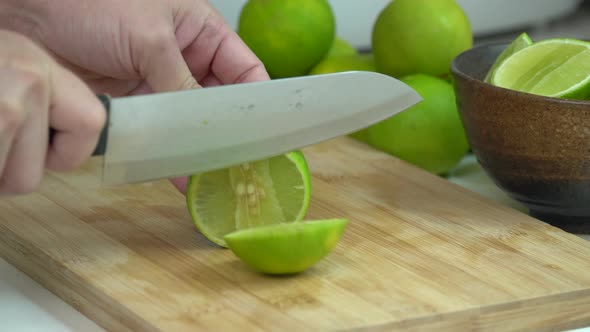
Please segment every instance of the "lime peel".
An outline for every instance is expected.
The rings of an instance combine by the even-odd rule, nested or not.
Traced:
[[[343,218],[335,218],[333,219],[315,220],[273,224],[235,231],[224,236],[225,241],[232,252],[245,263],[258,272],[269,274],[293,274],[301,272],[316,264],[330,253],[339,241],[349,221]]]

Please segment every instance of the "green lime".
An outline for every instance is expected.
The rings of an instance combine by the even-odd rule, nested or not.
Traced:
[[[303,221],[291,223],[284,223],[258,227],[234,232],[225,236],[225,240],[232,252],[249,266],[260,272],[268,274],[291,274],[301,272],[314,265],[330,253],[341,237],[348,222],[346,219],[328,219],[326,220]]]
[[[562,38],[557,38],[540,41],[515,53],[502,62],[496,71],[492,79],[492,84],[505,88],[550,97],[574,99],[587,99],[590,95],[590,43],[581,40]]]
[[[490,83],[491,79],[497,68],[504,60],[513,54],[520,50],[533,44],[532,40],[527,33],[521,33],[518,37],[511,42],[499,55],[485,77],[485,82]]]
[[[469,149],[468,141],[457,109],[453,87],[448,81],[433,76],[422,74],[415,74],[403,77],[400,80],[416,90],[424,98],[421,102],[394,116],[380,122],[368,128],[368,144],[380,150],[388,153],[432,173],[444,175],[457,165]]]
[[[239,19],[237,32],[247,45],[261,60],[272,78],[280,78],[306,75],[312,67],[325,57],[334,42],[336,26],[334,15],[328,0],[284,0],[280,1],[250,0],[242,8]]]
[[[191,175],[187,186],[186,201],[192,220],[199,231],[211,241],[225,248],[227,243],[222,239],[225,235],[234,231],[275,223],[284,223],[298,221],[304,218],[309,205],[311,193],[311,182],[308,166],[303,154],[299,150],[289,153],[258,161],[228,168]]]
[[[327,57],[317,64],[309,73],[309,75],[324,74],[355,70],[356,71],[375,71],[374,61],[373,63],[370,58],[356,54],[354,55],[347,55],[331,56]]]
[[[440,77],[449,75],[451,62],[460,53],[472,47],[473,43],[473,36],[469,20],[461,7],[453,0],[396,0],[390,2],[378,15],[372,30],[372,46],[378,71],[396,77],[400,77],[416,73],[422,73]]]
[[[349,43],[345,40],[337,36],[334,40],[332,45],[329,51],[326,56],[326,57],[343,55],[354,55],[358,54],[357,50]]]
[[[309,75],[326,74],[347,71],[376,71],[374,58],[372,54],[352,54],[330,55],[325,58],[310,71]],[[365,128],[361,130],[350,134],[350,136],[361,141],[366,141],[366,135]]]

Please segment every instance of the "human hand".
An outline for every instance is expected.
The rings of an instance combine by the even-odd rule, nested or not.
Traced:
[[[25,3],[38,8],[28,18],[20,20],[30,24],[22,24],[33,38],[43,45],[65,66],[83,78],[96,93],[107,93],[113,96],[138,94],[186,89],[270,79],[260,61],[225,22],[220,14],[206,0],[61,0],[51,1],[7,0],[20,4]],[[173,179],[173,183],[184,193],[186,178]]]
[[[87,86],[73,74],[57,64],[50,56],[26,37],[16,33],[0,30],[0,195],[31,193],[40,185],[45,168],[60,171],[67,171],[80,166],[93,151],[97,143],[100,132],[106,120],[106,114],[101,103]],[[52,144],[48,149],[48,130],[51,127],[57,130]]]

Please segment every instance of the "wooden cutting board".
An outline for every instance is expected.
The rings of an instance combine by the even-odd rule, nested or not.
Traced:
[[[228,250],[214,246],[196,231],[190,220],[183,198],[167,181],[105,189],[94,189],[97,171],[95,163],[74,174],[49,176],[38,194],[0,200],[0,252],[4,258],[109,331],[213,331],[402,330],[406,331],[515,330],[549,331],[590,325],[590,243],[506,207],[501,206],[451,183],[347,138],[339,138],[305,150],[313,175],[313,196],[308,218],[348,217],[351,221],[341,241],[332,254],[305,273],[290,277],[270,277],[253,272]]]

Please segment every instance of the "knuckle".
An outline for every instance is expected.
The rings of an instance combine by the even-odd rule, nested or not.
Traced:
[[[212,11],[207,17],[203,24],[203,27],[200,34],[202,38],[206,40],[217,39],[224,35],[224,29],[226,28],[226,24],[222,16],[218,15]]]
[[[2,99],[0,102],[0,134],[5,135],[10,135],[14,134],[21,125],[24,119],[24,113],[23,108],[21,103],[16,100],[12,99]]]
[[[8,64],[9,68],[4,68],[3,72],[10,81],[12,86],[6,88],[4,93],[0,96],[0,132],[5,133],[12,133],[17,130],[25,119],[28,112],[33,110],[30,108],[40,107],[48,97],[48,92],[46,82],[40,67],[25,61],[16,60]]]
[[[165,50],[173,40],[174,34],[170,27],[165,24],[160,24],[155,26],[151,32],[142,35],[142,42],[140,46],[145,49],[151,52],[155,50]]]
[[[46,95],[48,86],[47,81],[48,81],[46,75],[44,75],[45,70],[38,64],[34,64],[29,63],[18,65],[20,71],[18,81],[21,86],[23,93],[23,98],[29,99],[33,98],[37,99]]]

